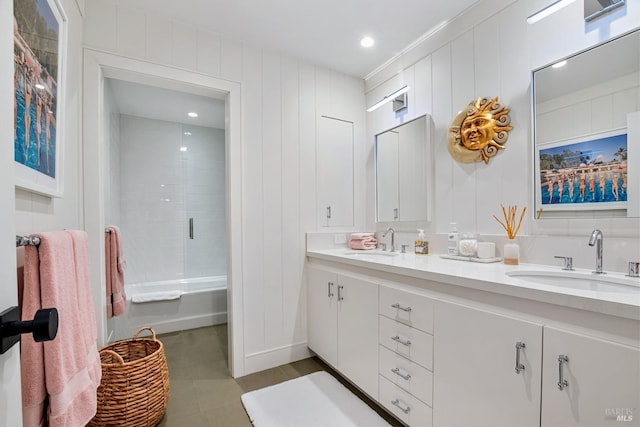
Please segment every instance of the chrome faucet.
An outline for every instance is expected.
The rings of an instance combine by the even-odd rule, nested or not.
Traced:
[[[603,234],[599,229],[595,229],[592,233],[588,242],[589,246],[596,246],[596,270],[592,273],[599,274],[606,274],[602,270],[603,246],[602,248],[603,238]]]
[[[391,243],[390,250],[391,252],[395,252],[395,232],[393,228],[391,227],[390,227],[386,229],[382,236],[384,238],[390,231],[391,233]]]

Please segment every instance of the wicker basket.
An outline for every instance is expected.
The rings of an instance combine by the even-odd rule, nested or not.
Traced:
[[[155,331],[149,326],[138,330],[131,339],[122,340],[103,347],[100,351],[102,370],[102,380],[97,392],[97,413],[87,426],[108,426],[147,427],[156,426],[162,419],[166,410],[170,393],[169,376],[163,345],[156,337]],[[138,338],[139,333],[144,330],[149,330],[152,334],[152,338]]]

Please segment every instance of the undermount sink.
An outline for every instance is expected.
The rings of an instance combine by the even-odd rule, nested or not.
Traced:
[[[391,257],[396,256],[400,253],[396,252],[385,251],[371,250],[355,250],[351,251],[347,251],[344,255],[352,257]]]
[[[555,272],[549,271],[533,271],[513,271],[505,273],[510,277],[516,278],[538,284],[568,287],[575,289],[589,290],[603,292],[610,292],[640,294],[640,279],[621,276],[619,275],[595,274],[586,272],[566,271]]]

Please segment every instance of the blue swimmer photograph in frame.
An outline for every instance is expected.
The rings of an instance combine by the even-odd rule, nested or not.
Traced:
[[[16,168],[16,186],[37,193],[57,197],[62,196],[61,151],[61,119],[64,105],[61,88],[63,65],[64,29],[65,19],[59,4],[54,0],[14,0],[14,19],[13,24],[14,50],[14,157]]]
[[[546,210],[567,211],[626,209],[628,197],[628,163],[627,134],[625,129],[566,141],[547,144],[536,149],[536,157],[538,176],[538,204]]]

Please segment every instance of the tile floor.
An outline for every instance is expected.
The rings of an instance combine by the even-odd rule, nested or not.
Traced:
[[[243,393],[278,383],[320,370],[326,370],[344,383],[340,377],[318,358],[312,358],[270,369],[235,379],[230,376],[227,366],[227,324],[160,335],[158,337],[164,344],[170,376],[171,394],[166,414],[159,426],[168,427],[203,427],[207,426],[224,427],[250,427],[251,424],[239,398]],[[403,425],[386,413],[349,385],[344,384],[366,402],[393,426]]]

